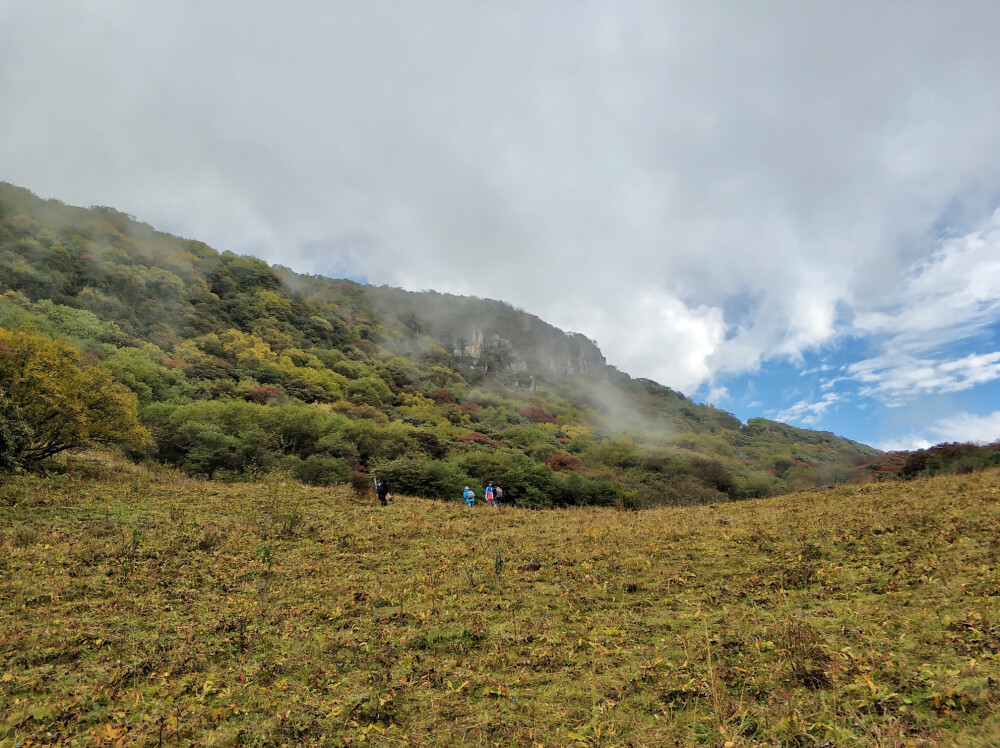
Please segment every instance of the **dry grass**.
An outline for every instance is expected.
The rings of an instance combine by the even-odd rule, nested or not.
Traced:
[[[545,512],[466,510],[460,505],[401,498],[384,509],[341,490],[312,489],[281,481],[228,485],[185,479],[170,472],[89,461],[51,478],[14,477],[0,491],[0,744],[58,744],[441,745],[986,746],[1000,743],[997,707],[1000,696],[1000,474],[994,472],[896,484],[874,484],[712,507],[629,513],[592,509]]]

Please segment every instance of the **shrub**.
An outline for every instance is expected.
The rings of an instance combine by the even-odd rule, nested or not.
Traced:
[[[553,490],[554,473],[548,466],[536,463],[523,457],[502,475],[499,482],[504,491],[505,500],[532,507],[551,507],[562,503],[563,494]]]
[[[430,393],[427,396],[439,405],[448,404],[454,404],[458,403],[458,400],[454,394],[445,388],[442,388],[438,390]]]
[[[544,461],[552,470],[559,472],[573,471],[579,473],[582,469],[582,463],[580,458],[566,454],[559,453],[548,456]]]
[[[481,444],[493,444],[493,440],[484,434],[477,432],[471,432],[471,433],[460,435],[454,438],[456,442],[471,442]]]
[[[439,437],[432,432],[428,431],[414,430],[410,432],[410,436],[424,454],[431,458],[438,459],[445,457],[448,451],[447,445],[441,441]]]
[[[540,406],[528,406],[518,410],[518,413],[526,420],[532,423],[556,423],[556,419],[544,408]]]
[[[263,385],[252,385],[246,388],[242,394],[247,401],[263,404],[283,394],[278,387],[268,384]]]
[[[201,474],[213,477],[223,470],[235,475],[243,474],[253,469],[269,469],[280,457],[279,443],[273,423],[274,409],[264,406],[236,400],[199,402],[183,406],[159,405],[145,409],[144,418],[157,425],[158,447],[156,454],[159,458],[178,465],[188,474]]]
[[[357,499],[363,499],[374,489],[369,476],[364,472],[363,468],[355,467],[350,474],[348,481]]]
[[[613,506],[617,504],[622,494],[620,487],[612,481],[598,480],[592,480],[574,472],[554,474],[549,489],[552,493],[553,503],[558,506],[588,505],[597,506]]]
[[[478,450],[466,452],[462,455],[458,463],[462,470],[475,481],[484,485],[491,480],[496,480],[514,465],[515,459],[512,455],[494,450]]]
[[[352,471],[346,460],[313,454],[304,459],[294,455],[289,455],[281,460],[281,467],[286,470],[299,481],[312,485],[324,486],[348,482]]]
[[[732,476],[719,461],[702,458],[691,458],[691,464],[695,474],[704,485],[731,496],[735,496],[737,492],[737,486]]]
[[[459,494],[462,486],[470,482],[469,477],[455,464],[438,460],[430,460],[414,457],[401,457],[396,459],[378,462],[372,466],[372,473],[382,480],[388,480],[394,492],[430,498],[448,498]]]
[[[361,463],[368,464],[375,460],[390,460],[407,455],[417,455],[421,451],[411,438],[412,429],[399,422],[392,422],[384,425],[368,420],[359,420],[345,424],[342,430],[343,436],[355,444]]]
[[[377,377],[365,377],[347,382],[346,388],[349,401],[356,405],[367,405],[378,408],[393,401],[393,394],[387,384]]]

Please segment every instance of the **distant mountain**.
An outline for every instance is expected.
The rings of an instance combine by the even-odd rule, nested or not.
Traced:
[[[307,275],[163,233],[109,207],[79,208],[40,198],[21,188],[0,183],[0,326],[10,330],[31,329],[68,340],[134,391],[154,445],[136,456],[168,462],[194,474],[226,479],[279,468],[313,484],[351,481],[360,488],[374,475],[390,480],[398,492],[453,498],[468,484],[480,491],[489,479],[500,483],[507,499],[530,505],[613,504],[636,507],[745,498],[858,478],[880,452],[845,439],[757,418],[747,423],[650,380],[634,379],[607,364],[597,345],[582,335],[563,332],[535,316],[499,301],[371,286]]]

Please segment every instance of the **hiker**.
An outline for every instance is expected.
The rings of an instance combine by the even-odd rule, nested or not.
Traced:
[[[469,486],[465,486],[463,493],[463,497],[465,500],[467,508],[472,508],[474,504],[475,498],[475,494]]]
[[[388,481],[376,481],[376,492],[380,505],[386,506],[389,492],[389,488]]]
[[[500,503],[503,497],[503,493],[502,488],[498,485],[493,486],[494,500],[495,505],[499,510],[500,506]]]
[[[488,506],[495,508],[497,507],[495,500],[494,493],[494,489],[492,481],[490,481],[485,489],[485,493],[484,497]]]

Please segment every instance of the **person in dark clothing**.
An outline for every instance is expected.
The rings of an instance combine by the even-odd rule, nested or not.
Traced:
[[[376,492],[380,505],[386,506],[389,493],[389,485],[387,481],[383,480],[376,482]]]

